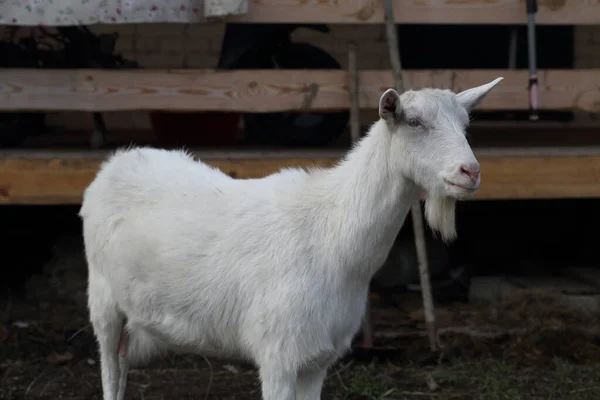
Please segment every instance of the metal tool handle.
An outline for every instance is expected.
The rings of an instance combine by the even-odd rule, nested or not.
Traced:
[[[530,105],[530,120],[539,120],[538,109],[539,104],[538,93],[538,81],[537,76],[536,53],[537,48],[536,46],[535,23],[535,14],[538,8],[537,0],[526,0],[528,21],[527,27],[528,39],[528,50],[529,72],[529,93],[530,97],[529,101]]]

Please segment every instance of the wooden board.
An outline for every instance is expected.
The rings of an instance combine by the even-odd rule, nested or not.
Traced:
[[[383,23],[383,9],[381,0],[250,0],[248,14],[229,18],[230,21],[262,23]],[[399,23],[445,24],[527,24],[525,1],[509,0],[398,0],[394,2],[394,20]],[[600,3],[588,0],[538,0],[537,24],[572,25],[596,25],[600,20]]]
[[[270,70],[218,72],[210,70],[62,70],[0,69],[0,111],[130,111],[139,110],[264,112],[312,110],[331,111],[349,108],[348,78],[346,71]],[[411,70],[404,73],[406,90],[428,87],[452,89],[456,92],[486,83],[500,76],[505,77],[482,103],[480,110],[528,109],[527,70]],[[540,108],[548,110],[577,110],[589,112],[600,112],[600,70],[539,70]],[[393,85],[391,70],[371,71],[360,72],[360,105],[366,109],[377,109],[380,95]],[[311,88],[316,88],[316,94],[311,101]]]
[[[541,149],[529,152],[523,150],[512,152],[508,150],[503,151],[475,150],[482,167],[482,185],[475,200],[498,199],[512,199],[600,197],[600,148],[588,148],[570,152],[563,148],[559,156],[551,156],[549,150]],[[13,153],[0,153],[0,204],[80,204],[83,191],[93,179],[101,162],[105,156],[106,152],[63,152]],[[316,153],[231,153],[197,154],[204,160],[236,178],[254,178],[261,177],[287,166],[332,166],[339,158],[341,153],[324,152]]]

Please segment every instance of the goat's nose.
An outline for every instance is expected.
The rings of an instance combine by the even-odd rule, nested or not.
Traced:
[[[478,163],[472,163],[470,164],[464,164],[460,166],[460,172],[461,174],[466,176],[471,179],[471,180],[476,181],[479,176],[480,172],[480,167]]]

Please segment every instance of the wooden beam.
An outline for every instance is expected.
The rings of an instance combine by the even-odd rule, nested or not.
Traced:
[[[96,151],[87,156],[85,151],[69,154],[42,155],[36,158],[36,151],[28,156],[24,154],[18,154],[14,157],[8,152],[4,152],[0,158],[0,204],[80,204],[84,189],[94,178],[101,163],[108,153],[100,151]],[[328,166],[336,162],[339,158],[331,155],[308,157],[284,157],[280,156],[268,157],[263,156],[259,153],[245,153],[240,157],[221,155],[212,156],[199,154],[205,161],[233,177],[243,179],[261,177],[285,167],[292,166],[308,167],[313,165]]]
[[[574,148],[570,154],[566,149],[554,155],[547,149],[512,154],[507,149],[503,152],[487,150],[475,150],[482,167],[482,185],[475,200],[511,199],[574,198],[600,197],[600,148],[588,149],[586,153]],[[0,153],[0,204],[79,204],[84,190],[93,179],[107,152],[98,151],[94,152],[6,152]],[[206,162],[237,178],[259,178],[287,166],[331,166],[337,162],[342,152],[247,153],[196,153]]]
[[[247,14],[229,18],[229,21],[260,23],[383,23],[383,9],[381,0],[347,0],[343,1],[323,0],[250,0]],[[403,0],[394,5],[394,19],[396,23],[447,24],[526,24],[525,1],[507,0],[454,0],[448,1],[426,0]],[[586,0],[539,0],[539,9],[536,19],[536,24],[569,25],[596,25],[600,19],[600,4]]]
[[[350,108],[347,71],[317,70],[261,70],[253,71],[171,70],[68,70],[0,69],[0,111],[85,111],[92,112],[148,110],[265,112],[314,110],[319,111],[332,111]],[[403,73],[406,90],[428,87],[451,89],[456,92],[488,82],[500,76],[506,77],[482,103],[479,109],[484,110],[528,109],[527,70],[410,70]],[[588,112],[600,112],[600,69],[587,70],[539,70],[540,108],[544,110],[578,110]],[[376,109],[382,92],[394,85],[391,71],[383,70],[360,71],[360,104],[363,109]],[[317,87],[317,95],[311,100],[311,89]]]

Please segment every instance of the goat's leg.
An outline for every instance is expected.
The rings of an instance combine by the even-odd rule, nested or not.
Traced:
[[[124,399],[127,383],[127,377],[129,369],[129,361],[128,357],[129,343],[129,334],[124,325],[121,332],[119,345],[118,349],[119,367],[119,372],[120,372],[118,385],[117,400],[122,400]]]
[[[319,369],[306,369],[301,371],[298,375],[296,387],[296,400],[319,400],[321,397],[322,388],[326,375],[327,368]]]
[[[120,367],[119,365],[118,354],[119,341],[123,320],[116,311],[103,313],[102,318],[92,317],[94,331],[99,345],[103,399],[106,400],[117,400],[117,396],[119,385]]]
[[[289,371],[280,364],[270,364],[266,365],[261,365],[259,374],[260,374],[262,394],[262,400],[295,400],[296,372]]]

